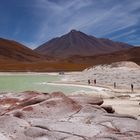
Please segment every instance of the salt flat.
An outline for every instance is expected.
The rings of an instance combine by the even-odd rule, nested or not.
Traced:
[[[117,62],[119,63],[115,63],[108,65],[100,65],[89,68],[81,72],[75,74],[67,75],[65,76],[64,81],[66,82],[78,84],[87,85],[88,84],[88,80],[89,78],[91,82],[90,87],[91,85],[94,89],[93,91],[88,93],[83,91],[83,93],[77,92],[73,93],[76,94],[91,94],[89,95],[95,94],[99,94],[103,99],[104,97],[104,105],[111,105],[116,111],[117,112],[121,114],[130,114],[138,118],[140,118],[140,104],[139,106],[140,100],[140,66],[132,62]],[[134,86],[134,90],[132,93],[131,88],[131,84],[135,85]],[[113,87],[114,82],[116,82],[116,88]],[[95,78],[97,82],[95,86],[94,81],[94,80]]]
[[[93,84],[93,80],[96,79],[97,83],[97,85],[108,86],[113,86],[113,83],[116,82],[117,88],[130,88],[130,85],[133,84],[135,88],[140,89],[140,66],[139,66],[133,62],[117,62],[119,63],[115,63],[108,65],[99,65],[89,68],[78,74],[79,73],[69,75],[65,77],[65,81],[71,81],[76,82],[76,81],[80,82],[87,83],[88,79],[90,79],[92,84]]]

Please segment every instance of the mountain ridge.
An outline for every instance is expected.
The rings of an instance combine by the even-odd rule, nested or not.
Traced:
[[[140,47],[134,47],[132,48],[128,48],[124,50],[118,51],[111,53],[107,54],[103,54],[92,56],[72,56],[68,58],[65,60],[63,58],[63,61],[71,62],[72,63],[79,63],[79,64],[81,63],[89,65],[93,66],[91,65],[105,64],[109,64],[114,62],[127,61],[131,61],[137,63],[139,66],[140,64]]]
[[[44,72],[71,71],[80,71],[92,66],[100,64],[106,64],[114,62],[125,61],[131,61],[135,62],[140,65],[140,47],[130,47],[132,46],[127,47],[127,45],[128,44],[122,43],[126,45],[125,49],[123,49],[113,52],[101,54],[97,54],[86,56],[88,55],[81,55],[81,53],[78,54],[80,55],[73,55],[66,57],[68,58],[64,57],[57,59],[56,55],[51,55],[51,57],[45,56],[36,52],[17,42],[12,40],[4,39],[0,38],[0,71],[16,71],[27,71],[40,72]],[[69,47],[70,47],[75,43],[77,44],[76,39],[72,37],[75,32],[72,32],[72,35],[70,32],[69,37],[73,41]],[[55,38],[50,41],[52,42],[56,41],[60,38]],[[95,39],[96,42],[96,38],[91,36],[89,39]],[[109,40],[107,39],[101,39],[105,42]],[[85,49],[87,47],[81,46]],[[59,54],[62,55],[62,52]],[[112,45],[112,42],[108,42],[111,43]],[[83,38],[83,33],[82,36]],[[64,38],[65,40],[65,35]]]
[[[17,61],[36,61],[40,59],[43,59],[43,56],[41,55],[36,52],[35,52],[31,49],[18,42],[15,41],[2,38],[0,38],[0,58],[3,59],[11,59]]]
[[[70,32],[66,34],[61,36],[62,37],[57,37],[48,41],[45,43],[36,48],[35,51],[41,54],[48,56],[54,56],[60,58],[65,58],[69,57],[73,55],[90,56],[98,54],[103,54],[113,52],[130,47],[134,47],[133,46],[126,43],[111,41],[113,40],[102,38],[101,39],[90,35],[87,35],[81,31],[71,30]]]

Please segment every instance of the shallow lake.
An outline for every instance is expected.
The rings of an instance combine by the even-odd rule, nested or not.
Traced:
[[[63,75],[58,75],[40,74],[14,74],[7,74],[2,73],[4,74],[0,74],[0,92],[19,92],[31,90],[36,91],[44,92],[48,92],[61,91],[65,93],[69,93],[82,90],[87,91],[91,91],[91,89],[89,88],[75,86],[65,85],[52,85],[48,83],[51,83],[61,81],[61,80],[63,77]]]

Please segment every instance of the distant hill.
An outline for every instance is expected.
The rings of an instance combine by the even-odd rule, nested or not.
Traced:
[[[80,56],[76,55],[78,56],[73,56],[66,59],[63,61],[66,61],[70,63],[80,64],[80,63],[92,66],[94,65],[103,64],[108,64],[113,62],[128,61],[132,61],[138,64],[139,66],[140,64],[140,47],[135,47],[131,48],[128,48],[124,50],[119,51],[108,54],[97,55],[93,56]]]
[[[26,72],[33,71],[37,72],[56,71],[62,71],[63,69],[67,71],[70,71],[77,70],[82,67],[83,70],[85,67],[85,65],[74,64],[59,62],[59,63],[55,60],[53,58],[53,60],[49,57],[45,57],[41,54],[38,54],[38,53],[15,41],[6,39],[0,38],[0,71],[5,72],[9,71],[10,72],[21,72],[28,71]]]
[[[35,49],[35,51],[44,55],[48,56],[61,58],[65,58],[76,55],[83,56],[91,56],[100,54],[104,54],[113,52],[128,48],[133,46],[128,44],[119,42],[115,42],[109,39],[97,38],[93,36],[87,35],[86,34],[79,31],[73,30],[67,34],[57,38],[55,38],[47,42]]]
[[[10,63],[10,61],[22,61],[20,62],[27,61],[25,62],[29,61],[30,62],[40,60],[44,58],[43,56],[37,53],[23,45],[19,43],[14,41],[1,38],[0,39],[0,61],[6,61]]]

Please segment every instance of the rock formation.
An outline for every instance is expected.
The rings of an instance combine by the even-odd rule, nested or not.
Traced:
[[[140,140],[140,121],[135,118],[131,116],[124,115],[120,115],[112,112],[112,107],[102,106],[103,100],[99,97],[94,96],[74,95],[67,96],[62,93],[58,92],[52,93],[53,94],[43,93],[31,92],[27,91],[29,92],[19,93],[20,94],[14,93],[0,94],[0,139],[3,140]]]

